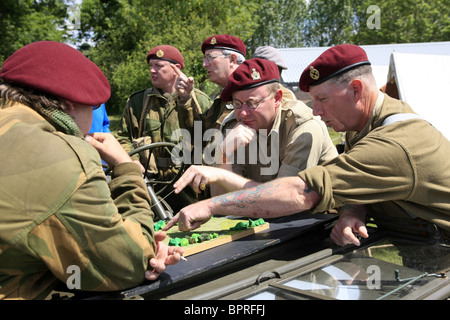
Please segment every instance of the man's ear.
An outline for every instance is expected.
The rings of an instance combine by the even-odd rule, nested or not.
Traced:
[[[238,57],[237,56],[237,55],[232,53],[229,57],[230,57],[230,61],[235,64],[237,64]]]
[[[353,92],[353,97],[355,102],[359,101],[362,97],[363,88],[364,84],[360,79],[355,79],[351,81],[350,85]]]
[[[182,68],[181,65],[177,63],[178,64],[174,64],[181,72]]]
[[[283,93],[281,89],[278,89],[275,94],[274,98],[275,98],[276,107],[277,107],[281,105],[281,101],[283,96]]]

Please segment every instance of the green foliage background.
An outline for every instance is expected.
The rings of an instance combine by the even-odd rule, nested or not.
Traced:
[[[151,86],[146,55],[151,48],[160,44],[174,45],[181,51],[185,59],[185,73],[194,77],[199,88],[211,95],[217,87],[209,81],[202,64],[201,43],[212,35],[225,33],[240,37],[247,44],[247,58],[251,58],[256,47],[263,45],[271,45],[279,48],[317,46],[329,46],[342,43],[369,44],[443,41],[450,41],[450,0],[425,1],[421,0],[317,0],[313,1],[297,0],[225,0],[221,1],[205,0],[83,0],[80,8],[79,27],[74,33],[65,23],[70,17],[69,7],[74,5],[75,0],[0,0],[0,27],[2,31],[0,45],[0,65],[12,53],[24,45],[39,40],[52,40],[71,43],[99,65],[109,80],[112,88],[112,97],[107,103],[109,114],[120,114],[129,95],[138,90]],[[367,21],[372,13],[366,11],[370,5],[377,5],[380,10],[380,29],[368,29]]]

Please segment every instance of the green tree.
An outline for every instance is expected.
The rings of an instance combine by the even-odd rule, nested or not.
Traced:
[[[318,0],[314,1],[310,1],[307,10],[307,20],[304,27],[304,41],[306,46],[330,46],[348,42],[348,41],[356,31],[355,26],[354,5],[352,0]]]
[[[68,5],[66,2],[55,0],[43,0],[39,1],[27,0],[2,0],[0,3],[0,28],[1,32],[0,55],[0,67],[4,60],[14,52],[25,45],[37,41],[42,40],[65,41],[69,39],[68,29],[65,23],[67,17],[67,9]]]
[[[370,0],[363,1],[355,1],[356,14],[358,27],[358,32],[350,38],[354,43],[361,44],[405,43],[418,42],[450,41],[450,0],[436,0],[432,1],[416,0],[383,0],[374,2]],[[378,14],[379,16],[379,28],[374,27],[370,20],[367,24],[367,20]],[[378,12],[372,11],[367,12],[369,7],[374,4],[378,7]]]
[[[302,32],[306,18],[306,10],[307,6],[304,0],[280,0],[270,1],[262,0],[259,4],[256,14],[253,18],[257,23],[257,27],[249,42],[248,41],[251,52],[259,46],[268,45],[279,48],[298,47],[305,45]]]
[[[203,41],[211,35],[225,33],[231,34],[239,37],[245,41],[251,37],[257,25],[251,18],[257,8],[255,1],[232,0],[219,4],[211,0],[193,0],[189,1],[167,0],[118,0],[114,1],[84,0],[82,8],[80,38],[91,39],[96,45],[89,49],[89,57],[100,66],[110,81],[112,89],[112,96],[108,104],[112,113],[120,113],[128,96],[134,92],[150,86],[149,72],[146,60],[146,55],[151,48],[160,44],[169,44],[178,48],[184,56],[186,66],[184,72],[195,78],[196,82],[205,92],[210,93],[214,90],[215,86],[210,83],[202,65],[203,57],[200,49]]]
[[[211,35],[225,33],[240,37],[247,45],[247,58],[251,57],[257,46],[270,45],[276,47],[329,46],[342,43],[371,44],[413,42],[450,41],[450,0],[435,0],[426,2],[422,0],[317,0],[313,1],[299,0],[230,0],[219,2],[212,0],[83,0],[79,22],[80,26],[76,31],[79,49],[100,66],[110,82],[113,94],[108,104],[109,112],[120,113],[128,96],[138,90],[151,86],[146,55],[151,48],[160,44],[171,44],[178,48],[185,58],[185,73],[194,77],[199,88],[210,94],[217,88],[210,82],[202,64],[203,58],[200,50],[202,42]],[[68,10],[75,0],[0,0],[0,26],[2,33],[0,44],[0,63],[17,49],[29,43],[40,40],[52,40],[73,43],[73,35],[67,23],[70,14]],[[379,10],[367,10],[373,5]]]

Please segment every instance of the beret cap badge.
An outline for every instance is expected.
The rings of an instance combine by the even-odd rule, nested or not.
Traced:
[[[257,69],[253,68],[252,71],[251,76],[254,81],[256,81],[261,79],[261,76],[259,72],[255,70]]]
[[[162,58],[164,55],[164,51],[162,51],[161,49],[157,51],[156,55],[158,58]]]
[[[310,77],[314,80],[318,80],[320,76],[320,72],[312,66],[310,68]]]
[[[227,34],[223,34],[219,35],[211,36],[203,41],[201,49],[203,54],[205,54],[206,50],[214,49],[229,50],[242,54],[244,57],[246,53],[246,47],[244,43],[240,38],[236,37]]]
[[[174,64],[179,64],[183,70],[184,66],[184,59],[181,53],[177,48],[170,45],[158,45],[150,50],[147,55],[147,63],[150,63],[151,58],[152,59],[157,59],[167,61]]]
[[[280,82],[278,67],[273,61],[259,58],[251,58],[253,59],[246,60],[241,64],[235,70],[230,76],[227,84],[224,88],[220,96],[223,102],[227,102],[232,100],[232,94],[237,91],[247,90],[271,83]]]

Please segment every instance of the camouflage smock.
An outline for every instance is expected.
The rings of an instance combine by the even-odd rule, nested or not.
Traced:
[[[44,298],[59,281],[65,284],[72,273],[70,266],[79,267],[81,290],[105,291],[122,289],[137,285],[143,281],[149,258],[153,257],[155,250],[153,224],[153,214],[150,208],[150,200],[138,166],[133,163],[123,163],[115,167],[108,187],[97,151],[82,138],[62,133],[35,111],[27,106],[16,104],[12,107],[0,110],[0,298],[17,299],[27,299]]]
[[[131,95],[127,102],[117,131],[117,135],[124,149],[128,152],[135,148],[132,141],[145,137],[146,139],[145,144],[157,142],[171,142],[176,144],[180,142],[181,136],[177,136],[177,140],[172,140],[172,136],[173,132],[180,128],[193,132],[193,118],[194,100],[191,98],[181,104],[177,94],[162,93],[159,89],[153,87],[139,91]],[[211,104],[209,97],[200,90],[195,89],[196,98],[202,110],[206,111]]]

